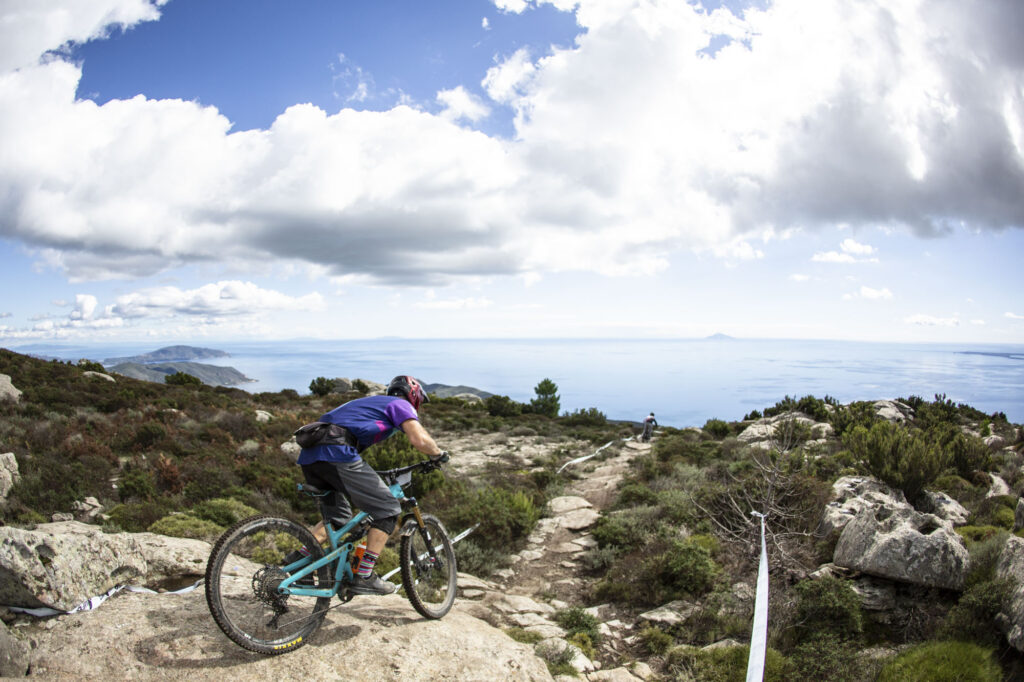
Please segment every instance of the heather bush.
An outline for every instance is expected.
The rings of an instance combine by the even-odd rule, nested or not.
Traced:
[[[707,420],[704,425],[703,430],[712,436],[719,439],[727,437],[731,431],[729,424],[722,420],[715,418]]]
[[[225,527],[208,520],[200,518],[190,512],[175,512],[152,523],[147,530],[153,533],[174,537],[197,539],[212,542],[223,533]]]
[[[703,682],[741,682],[746,679],[747,664],[749,656],[749,645],[705,649],[689,646],[680,646],[669,650],[666,661],[668,670],[675,675],[675,679],[691,679]],[[768,682],[791,682],[794,678],[794,670],[791,662],[776,650],[767,648],[763,681]]]
[[[974,644],[956,641],[926,642],[902,653],[883,667],[877,682],[998,682],[1003,679],[1001,670],[994,658],[992,650]]]

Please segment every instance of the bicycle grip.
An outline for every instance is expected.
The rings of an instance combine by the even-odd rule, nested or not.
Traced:
[[[442,451],[437,461],[441,463],[446,463],[450,460],[450,455],[448,451]]]

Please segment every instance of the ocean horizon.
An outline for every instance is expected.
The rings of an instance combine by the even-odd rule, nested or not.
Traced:
[[[385,383],[396,374],[413,374],[426,383],[464,385],[528,402],[538,381],[548,377],[558,385],[563,413],[595,407],[611,419],[637,421],[653,411],[660,424],[678,427],[701,426],[709,419],[738,420],[750,412],[774,405],[785,396],[828,395],[840,401],[891,399],[916,395],[931,401],[937,393],[987,413],[1004,412],[1013,423],[1024,423],[1024,344],[933,344],[815,340],[748,339],[713,337],[702,339],[644,340],[622,339],[417,339],[391,338],[360,340],[220,341],[88,344],[38,343],[8,347],[17,352],[74,361],[85,358],[96,361],[150,352],[169,345],[186,345],[222,350],[231,356],[201,362],[233,367],[255,381],[237,386],[249,392],[276,392],[286,388],[308,394],[310,382],[318,376],[358,378]]]

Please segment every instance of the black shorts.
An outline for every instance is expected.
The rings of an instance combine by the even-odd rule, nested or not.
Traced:
[[[330,492],[320,499],[321,513],[336,529],[342,527],[352,516],[352,509],[346,496],[356,508],[369,514],[373,521],[372,526],[390,530],[394,528],[394,520],[401,512],[401,506],[380,477],[364,460],[353,462],[316,461],[301,467],[307,483]]]

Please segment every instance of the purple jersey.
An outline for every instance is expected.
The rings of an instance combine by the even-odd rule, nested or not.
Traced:
[[[418,419],[415,409],[405,398],[392,396],[370,396],[345,403],[320,417],[319,421],[336,424],[344,427],[356,438],[361,450],[389,437],[399,430],[402,423],[410,419]],[[298,464],[303,465],[318,461],[354,462],[361,459],[356,448],[348,445],[318,445],[311,448],[303,449],[298,459]]]

